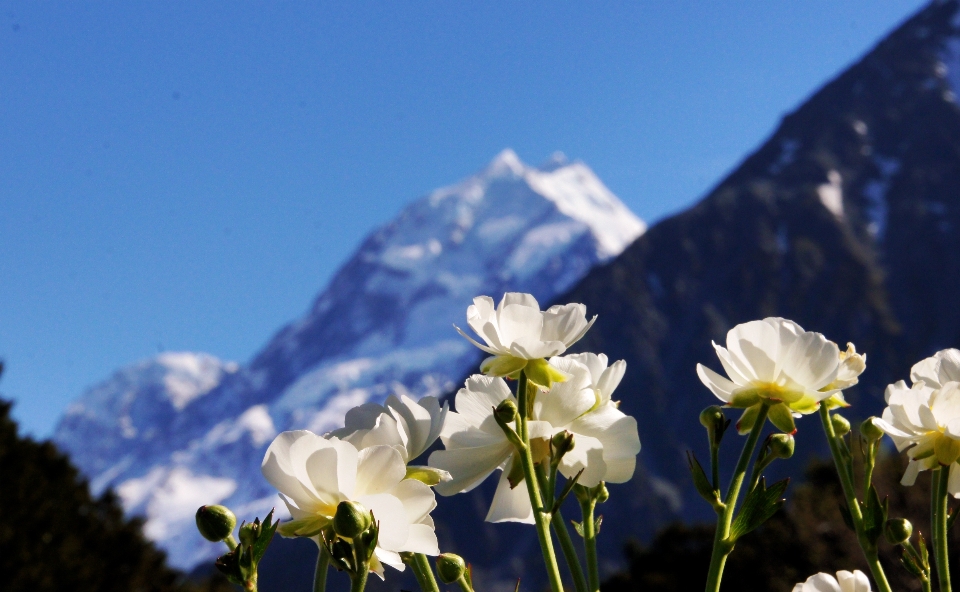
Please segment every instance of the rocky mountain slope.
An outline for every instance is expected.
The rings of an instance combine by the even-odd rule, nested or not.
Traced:
[[[305,428],[321,433],[341,426],[345,410],[367,401],[382,401],[389,393],[408,393],[415,397],[447,393],[478,364],[480,353],[455,333],[452,323],[462,323],[466,308],[476,294],[498,294],[508,290],[528,291],[546,303],[568,289],[597,264],[617,255],[646,228],[602,183],[586,165],[557,158],[539,168],[524,165],[511,150],[503,151],[482,171],[456,185],[437,190],[406,208],[397,218],[368,237],[302,317],[279,331],[247,365],[224,363],[204,354],[168,353],[123,370],[87,392],[69,408],[54,436],[97,488],[115,487],[129,512],[147,517],[146,533],[168,551],[175,566],[190,567],[220,551],[196,534],[192,515],[202,503],[224,502],[243,515],[264,514],[280,501],[259,474],[264,448],[279,430]]]

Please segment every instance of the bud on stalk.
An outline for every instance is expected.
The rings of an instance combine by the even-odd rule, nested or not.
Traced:
[[[908,541],[912,535],[912,525],[910,521],[902,518],[888,519],[884,525],[884,535],[887,541],[893,545],[901,545]]]
[[[709,440],[711,447],[718,447],[722,439],[725,430],[729,423],[719,406],[714,405],[706,408],[700,413],[699,419],[701,423],[707,431]]]
[[[199,531],[204,538],[212,542],[219,542],[231,536],[236,524],[236,517],[230,509],[221,505],[211,505],[209,506],[201,506],[196,513],[196,524]]]
[[[883,437],[884,433],[875,423],[876,417],[870,417],[863,422],[860,427],[860,432],[862,436],[870,442],[874,442],[878,441]]]
[[[840,415],[839,413],[836,413],[831,416],[831,420],[836,437],[842,437],[851,431],[851,426],[848,420]]]
[[[350,501],[343,501],[338,504],[336,512],[333,519],[333,527],[335,532],[339,535],[346,538],[353,539],[368,529],[372,523],[371,513],[361,503]]]
[[[450,553],[443,553],[438,556],[436,560],[437,572],[442,582],[449,584],[456,582],[463,576],[466,570],[466,566],[464,561],[460,556]]]
[[[768,444],[770,455],[775,458],[782,459],[788,459],[793,456],[795,448],[795,440],[793,435],[782,433],[775,433],[770,436]]]

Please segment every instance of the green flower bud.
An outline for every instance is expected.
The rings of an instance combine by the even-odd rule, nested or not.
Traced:
[[[795,448],[795,440],[792,435],[783,433],[775,433],[770,436],[768,445],[771,456],[781,459],[787,459],[793,456]]]
[[[860,434],[869,441],[874,442],[878,441],[883,437],[884,433],[875,423],[876,417],[870,417],[863,422],[860,427]]]
[[[837,437],[841,437],[850,432],[851,428],[849,421],[838,413],[831,415],[831,419],[834,431]]]
[[[601,481],[597,486],[593,488],[592,492],[597,503],[602,503],[606,502],[609,498],[609,492],[606,487],[605,482]]]
[[[466,570],[466,566],[464,561],[460,556],[450,553],[443,553],[438,556],[436,560],[437,572],[442,582],[449,584],[456,582],[463,576]]]
[[[353,501],[344,501],[339,503],[333,521],[333,526],[336,533],[343,537],[352,539],[368,529],[372,523],[371,513],[361,504]]]
[[[199,531],[204,538],[212,542],[219,542],[231,536],[236,524],[236,517],[230,509],[221,505],[212,505],[210,506],[201,506],[196,513],[196,524]]]
[[[893,545],[899,545],[904,543],[909,540],[912,535],[912,525],[909,520],[901,518],[897,518],[887,520],[884,525],[884,535],[887,541]]]
[[[253,545],[259,536],[260,530],[260,524],[258,519],[251,523],[242,523],[239,530],[239,541],[245,546]]]
[[[517,405],[510,399],[505,399],[496,407],[495,412],[498,419],[505,423],[509,423],[515,420],[517,413]]]
[[[719,406],[714,405],[706,408],[701,412],[699,417],[700,423],[706,428],[711,446],[719,446],[725,430],[729,423]]]
[[[557,462],[568,452],[574,448],[575,444],[575,436],[570,432],[564,431],[554,435],[552,439],[554,454],[553,461]]]

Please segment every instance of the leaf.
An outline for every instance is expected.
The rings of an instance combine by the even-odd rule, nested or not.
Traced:
[[[855,527],[853,523],[852,517],[848,508],[840,503],[838,507],[844,522],[850,530],[855,532]]]
[[[694,455],[691,451],[687,451],[688,466],[696,489],[703,499],[709,503],[718,512],[722,511],[723,507],[719,492],[715,489],[708,479],[702,467]]]
[[[567,481],[560,494],[555,501],[551,510],[551,514],[558,512],[561,506],[578,481],[584,470],[582,468],[573,478]]]
[[[906,570],[916,577],[921,578],[923,577],[923,571],[914,558],[906,549],[904,549],[900,558],[901,563]]]
[[[594,535],[595,537],[599,535],[601,526],[603,519],[603,515],[598,515],[595,521],[595,526]]]
[[[574,528],[577,533],[582,538],[584,538],[583,526],[582,523],[578,522],[574,520],[570,520]]]
[[[740,510],[732,525],[729,538],[730,542],[734,542],[742,536],[755,529],[768,519],[781,508],[785,501],[782,497],[789,483],[789,478],[774,483],[768,490],[765,485],[765,481],[762,477],[755,488],[748,493]]]
[[[930,568],[929,555],[928,549],[922,534],[922,533],[918,532],[918,542],[919,552],[921,557],[923,561],[923,566],[927,572]]]
[[[862,504],[863,508],[863,530],[866,537],[872,544],[876,545],[882,535],[887,513],[886,508],[886,504],[880,501],[878,492],[872,484],[867,492],[866,498]]]

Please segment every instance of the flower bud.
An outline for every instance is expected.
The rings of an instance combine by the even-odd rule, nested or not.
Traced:
[[[768,445],[771,456],[781,459],[787,459],[793,456],[795,448],[795,440],[792,435],[783,433],[775,433],[770,436]]]
[[[438,556],[436,560],[437,572],[442,582],[449,584],[456,582],[463,576],[466,570],[466,566],[464,561],[460,556],[450,553],[443,553]]]
[[[343,537],[352,539],[369,528],[372,522],[371,514],[361,503],[350,501],[343,501],[338,504],[336,512],[333,519],[333,527],[335,532],[339,535]]]
[[[557,462],[568,452],[574,448],[575,444],[575,435],[568,431],[564,431],[554,435],[552,439],[552,444],[554,452],[553,461]]]
[[[239,541],[245,546],[251,546],[257,539],[260,532],[260,527],[259,520],[256,520],[252,523],[242,523],[239,530]]]
[[[605,482],[601,481],[597,486],[593,488],[592,492],[597,503],[605,503],[609,498],[609,492],[606,487]]]
[[[715,405],[706,408],[701,412],[699,417],[700,423],[706,428],[711,446],[719,446],[721,440],[724,432],[729,422],[726,419],[721,408]]]
[[[875,423],[876,417],[870,417],[863,422],[860,427],[860,434],[869,441],[874,442],[878,441],[883,437],[884,433]]]
[[[912,525],[909,520],[901,518],[897,518],[887,520],[884,525],[884,535],[887,541],[893,545],[899,545],[904,543],[909,540],[912,535]]]
[[[236,517],[230,509],[221,505],[213,505],[209,506],[201,506],[196,513],[196,522],[198,530],[204,538],[212,542],[220,542],[232,535],[233,530],[236,525]]]
[[[517,405],[510,399],[505,399],[496,407],[495,412],[498,419],[505,423],[511,422],[515,420],[517,413]]]
[[[848,420],[839,414],[837,412],[831,416],[831,420],[836,437],[841,437],[850,432],[851,426]]]

